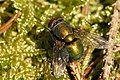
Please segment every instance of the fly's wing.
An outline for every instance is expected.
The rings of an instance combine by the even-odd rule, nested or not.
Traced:
[[[63,44],[64,43],[60,43],[60,45],[62,44],[62,46],[60,46],[59,45],[59,42],[55,42],[53,49],[53,59],[52,64],[53,74],[56,75],[54,76],[58,78],[65,74],[66,70],[66,65],[69,60],[69,55],[66,49],[64,48]]]
[[[82,41],[84,45],[91,45],[98,49],[104,49],[108,48],[108,42],[103,38],[99,35],[92,33],[88,33],[90,32],[80,29],[76,30],[75,31],[75,36],[76,36]]]

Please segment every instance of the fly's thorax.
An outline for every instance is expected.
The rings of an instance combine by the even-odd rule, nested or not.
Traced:
[[[61,40],[65,42],[70,42],[74,40],[74,36],[72,26],[71,28],[71,24],[70,26],[67,22],[64,21],[62,17],[57,17],[59,18],[55,18],[51,19],[48,25],[48,26],[51,30],[52,34],[59,40]]]
[[[84,49],[83,45],[79,39],[76,39],[76,40],[67,45],[66,46],[67,52],[68,50],[70,60],[77,60],[81,58],[83,54]]]
[[[71,42],[74,38],[74,36],[72,28],[70,25],[64,22],[60,22],[62,23],[59,23],[55,26],[53,27],[52,31],[55,36],[60,40],[64,40],[66,42]]]

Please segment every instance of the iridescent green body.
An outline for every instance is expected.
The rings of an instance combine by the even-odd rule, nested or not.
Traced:
[[[50,27],[51,35],[52,39],[51,40],[53,52],[52,63],[53,74],[57,77],[59,78],[59,77],[65,73],[66,67],[67,64],[72,61],[78,60],[82,57],[84,57],[82,53],[87,54],[86,52],[88,52],[92,53],[92,52],[95,48],[99,49],[103,49],[108,47],[107,45],[107,41],[105,39],[98,35],[89,33],[89,32],[84,30],[80,28],[76,29],[75,28],[73,29],[71,25],[63,20],[63,18],[59,17],[57,18],[55,18],[51,19],[48,25],[49,29]],[[91,45],[91,49],[86,49],[90,47]],[[84,48],[83,46],[84,44]]]
[[[75,41],[71,43],[69,43],[71,44],[66,46],[66,47],[70,57],[70,60],[77,60],[81,58],[83,54],[83,49],[84,51],[83,45],[80,40],[77,40]]]
[[[66,48],[67,51],[69,55],[69,59],[72,60],[76,60],[80,59],[81,55],[82,57],[83,51],[83,46],[80,40],[75,37],[73,30],[71,26],[72,25],[70,25],[63,20],[63,18],[59,17],[61,18],[55,18],[50,21],[49,26],[51,29],[52,34],[56,37],[54,38],[57,39],[60,41],[65,43],[64,48]]]

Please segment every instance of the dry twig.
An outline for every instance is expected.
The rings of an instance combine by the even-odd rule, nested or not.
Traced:
[[[104,58],[105,64],[103,70],[104,71],[103,75],[103,79],[105,79],[105,80],[112,77],[110,77],[111,73],[111,69],[113,68],[114,62],[114,53],[113,55],[114,50],[114,46],[116,42],[114,41],[116,41],[116,37],[118,32],[119,26],[118,27],[119,23],[119,10],[118,9],[119,5],[118,5],[120,2],[120,0],[117,0],[115,4],[114,5],[114,12],[113,13],[111,23],[110,21],[111,26],[108,34],[109,36],[108,42],[109,46],[108,50],[107,48],[106,56]]]
[[[9,28],[12,26],[12,25],[17,19],[20,15],[19,11],[18,13],[16,13],[12,16],[14,17],[12,17],[5,23],[1,26],[0,27],[0,34],[4,32]]]

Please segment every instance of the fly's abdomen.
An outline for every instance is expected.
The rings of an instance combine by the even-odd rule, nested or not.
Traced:
[[[67,50],[68,51],[70,60],[77,60],[81,58],[83,54],[84,49],[83,46],[83,45],[80,40],[75,40],[77,41],[72,42],[66,46]]]

